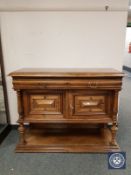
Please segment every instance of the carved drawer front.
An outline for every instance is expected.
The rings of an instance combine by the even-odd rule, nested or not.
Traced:
[[[109,93],[103,92],[85,92],[81,92],[77,93],[71,93],[70,96],[71,101],[70,102],[70,115],[73,116],[80,116],[99,115],[99,114],[101,115],[108,114],[110,110],[111,99],[110,98]]]
[[[44,115],[48,117],[50,116],[50,117],[54,115],[54,116],[57,115],[59,116],[60,114],[62,117],[63,113],[63,96],[61,92],[60,94],[54,93],[50,93],[52,92],[46,93],[34,93],[36,92],[32,93],[30,92],[26,94],[24,98],[25,99],[25,109],[24,107],[26,115],[26,116],[35,115],[33,116],[38,115]],[[26,108],[26,106],[27,106],[29,107]]]

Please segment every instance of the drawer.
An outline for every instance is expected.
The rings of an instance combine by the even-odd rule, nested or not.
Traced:
[[[110,96],[110,92],[102,91],[84,91],[80,90],[82,91],[70,92],[69,97],[70,95],[70,101],[69,108],[70,116],[73,117],[80,117],[84,116],[86,117],[90,116],[103,115],[108,115],[110,113],[111,109],[112,100]]]
[[[88,89],[108,89],[120,89],[121,83],[121,79],[108,79],[110,78],[105,79],[91,78],[93,79],[86,78],[80,79],[82,78],[73,79],[75,78],[60,78],[52,79],[48,78],[34,79],[28,78],[30,79],[15,79],[13,80],[13,84],[15,89],[38,89],[42,90],[53,89]]]
[[[63,113],[64,97],[63,92],[50,91],[46,92],[44,91],[40,92],[30,91],[25,91],[23,96],[24,104],[24,112],[26,117],[32,117],[37,119],[37,117],[40,118],[50,118],[54,117],[60,118],[58,117],[63,117]]]

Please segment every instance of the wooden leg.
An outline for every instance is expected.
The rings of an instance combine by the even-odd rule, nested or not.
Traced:
[[[18,130],[20,135],[20,137],[19,144],[23,145],[26,144],[25,137],[25,130],[23,122],[20,122]]]
[[[111,141],[111,145],[117,145],[116,138],[116,133],[118,129],[117,125],[115,124],[117,123],[113,123],[112,127],[111,128],[112,137]]]
[[[25,138],[25,131],[23,119],[23,113],[22,98],[22,93],[19,89],[17,92],[18,103],[18,107],[19,119],[20,117],[19,121],[19,125],[18,130],[20,135],[20,139],[19,143],[20,145],[24,145],[26,143]]]

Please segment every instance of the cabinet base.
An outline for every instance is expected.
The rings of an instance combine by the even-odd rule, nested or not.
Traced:
[[[98,153],[115,152],[120,151],[119,146],[105,146],[107,145],[97,146],[86,145],[80,146],[81,145],[77,146],[62,146],[64,145],[58,146],[52,146],[52,147],[41,145],[42,146],[37,146],[31,145],[23,146],[17,145],[15,152],[18,153],[43,153],[41,152],[50,153]]]
[[[51,131],[53,132],[44,131],[41,129],[33,129],[26,133],[26,144],[20,145],[22,144],[18,144],[15,151],[18,152],[73,152],[81,153],[88,152],[97,153],[112,152],[119,151],[120,149],[118,144],[116,145],[112,145],[110,144],[111,140],[111,134],[110,129],[106,128],[97,129],[99,128],[96,129],[84,130],[75,130],[64,132],[58,132]]]

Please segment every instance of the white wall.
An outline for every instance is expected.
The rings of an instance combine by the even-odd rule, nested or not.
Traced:
[[[59,9],[66,10],[72,9],[73,10],[79,9],[98,10],[104,10],[106,5],[107,5],[111,8],[108,9],[115,10],[121,10],[123,11],[128,9],[128,1],[130,0],[27,0],[0,0],[0,11],[4,11],[21,10],[50,10],[48,9],[53,10]]]
[[[7,13],[3,12],[0,13],[1,21],[1,25],[2,41],[4,57],[6,76],[10,72],[16,69],[24,67],[105,67],[103,68],[110,67],[115,68],[121,70],[124,51],[125,31],[127,15],[127,12],[123,11],[111,12],[104,12],[96,11],[84,12],[80,11],[73,12],[51,11],[49,12],[11,12]],[[11,116],[11,123],[14,124],[18,118],[17,110],[16,93],[13,91],[12,86],[11,78],[7,76],[6,78],[9,98],[9,104]]]
[[[131,68],[131,53],[128,53],[129,45],[129,44],[131,41],[131,27],[128,27],[126,30],[126,38],[125,45],[125,49],[124,62],[123,61],[124,66],[126,66],[130,68]]]

